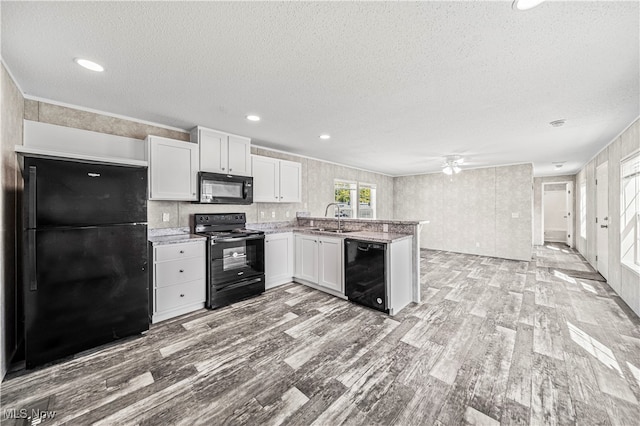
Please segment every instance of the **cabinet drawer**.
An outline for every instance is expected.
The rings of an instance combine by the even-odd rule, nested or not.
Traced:
[[[182,283],[204,278],[206,273],[205,268],[205,261],[204,257],[197,257],[195,258],[183,259],[166,262],[156,263],[154,272],[155,284],[156,287],[165,287],[171,285]]]
[[[205,242],[203,241],[177,244],[172,244],[155,247],[155,261],[157,262],[194,257],[204,257],[205,253]]]
[[[161,312],[178,308],[182,306],[205,301],[206,295],[205,283],[203,279],[198,280],[176,285],[156,289],[155,307],[157,312]]]

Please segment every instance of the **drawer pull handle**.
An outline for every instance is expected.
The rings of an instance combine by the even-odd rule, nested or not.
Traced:
[[[180,254],[184,254],[184,250],[180,250]]]
[[[185,271],[182,269],[180,269],[179,272],[182,273]]]
[[[180,294],[180,297],[184,297],[184,294]]]

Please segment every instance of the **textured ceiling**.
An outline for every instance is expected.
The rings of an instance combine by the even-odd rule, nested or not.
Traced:
[[[640,115],[639,54],[640,11],[638,2],[569,2],[549,1],[526,13],[512,10],[510,1],[490,2],[192,2],[1,2],[2,59],[26,95],[113,113],[185,129],[200,125],[252,137],[255,144],[394,175],[425,173],[440,170],[445,155],[461,154],[469,167],[533,162],[536,175],[573,174]],[[91,73],[74,64],[74,57],[87,57],[105,66],[105,73]],[[250,123],[243,117],[250,112],[262,116],[260,123]],[[567,119],[566,125],[555,129],[548,124],[555,119]],[[317,139],[325,131],[333,136],[328,142]],[[554,169],[552,162],[564,162],[562,169]]]

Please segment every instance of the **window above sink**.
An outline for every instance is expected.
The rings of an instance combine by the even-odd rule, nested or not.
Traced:
[[[352,181],[341,179],[334,179],[334,201],[340,204],[340,209],[335,208],[334,216],[338,218],[338,209],[342,218],[376,219],[376,185],[368,183]]]

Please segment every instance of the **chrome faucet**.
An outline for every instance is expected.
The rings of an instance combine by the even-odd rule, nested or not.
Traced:
[[[334,206],[338,209],[338,232],[342,232],[341,223],[341,207],[339,203],[330,203],[326,206],[325,213],[325,217],[327,217],[327,215],[329,207],[333,205]]]

